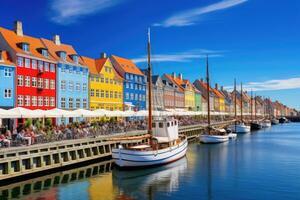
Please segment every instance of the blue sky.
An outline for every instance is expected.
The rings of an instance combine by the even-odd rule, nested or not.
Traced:
[[[143,62],[146,51],[146,36],[147,28],[151,26],[151,34],[154,73],[169,73],[173,71],[183,73],[184,77],[193,80],[205,75],[205,62],[203,58],[204,53],[210,53],[211,78],[213,83],[217,82],[221,85],[230,86],[235,78],[239,81],[243,81],[247,87],[257,91],[256,93],[279,100],[288,105],[300,109],[300,55],[300,1],[296,0],[283,1],[265,0],[176,0],[67,0],[54,0],[50,1],[30,0],[25,1],[11,0],[1,2],[0,12],[1,14],[0,27],[13,28],[13,21],[17,19],[22,21],[25,34],[47,38],[51,38],[55,33],[61,35],[62,42],[73,44],[79,54],[92,57],[97,57],[104,52],[134,59],[141,68],[147,65]]]

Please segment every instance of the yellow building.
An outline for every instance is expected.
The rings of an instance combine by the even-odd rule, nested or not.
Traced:
[[[213,89],[212,89],[215,95],[215,110],[219,112],[225,112],[225,96],[219,91],[218,86],[216,83],[216,87]]]
[[[94,59],[86,57],[82,57],[82,58],[89,69],[90,74],[89,79],[89,104],[91,110],[101,109],[112,110],[123,110],[123,80],[121,76],[116,72],[109,58],[104,55],[99,59]]]

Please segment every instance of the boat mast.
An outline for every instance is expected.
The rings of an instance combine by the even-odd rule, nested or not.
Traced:
[[[237,101],[236,86],[236,79],[234,79],[234,108],[235,116],[235,120],[237,120]]]
[[[148,43],[147,47],[148,59],[148,92],[148,133],[151,134],[152,134],[152,76],[151,63],[150,50],[151,52],[150,37],[150,27],[148,30]]]
[[[208,118],[207,116],[208,122],[207,120],[208,124],[208,134],[210,134],[210,93],[209,88],[210,90],[209,77],[209,71],[208,58],[208,54],[206,57],[206,74],[207,90],[207,101],[208,99],[207,106],[207,112]]]
[[[254,96],[254,117],[256,121],[256,112],[257,114],[256,105],[256,93]]]
[[[253,93],[251,89],[251,94],[250,107],[251,117],[251,121],[253,121]]]
[[[241,85],[241,122],[243,122],[243,93],[242,82]]]

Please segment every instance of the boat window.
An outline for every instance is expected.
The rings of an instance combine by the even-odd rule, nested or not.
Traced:
[[[174,123],[173,120],[171,124],[173,127]]]
[[[163,123],[159,123],[159,128],[163,128]]]
[[[177,121],[175,121],[175,125],[177,125]]]
[[[167,124],[167,127],[171,126],[170,125],[169,121]]]
[[[156,126],[156,124],[154,123],[152,123],[152,128],[155,128]]]

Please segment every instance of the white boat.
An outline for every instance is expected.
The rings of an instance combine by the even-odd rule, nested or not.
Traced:
[[[245,133],[249,133],[251,129],[251,127],[244,124],[245,123],[239,123],[241,124],[233,125],[229,126],[229,128],[233,133],[237,133],[237,134],[241,133],[241,134]]]
[[[166,164],[178,160],[186,155],[187,148],[188,144],[187,137],[183,135],[180,136],[178,133],[178,120],[173,118],[169,119],[158,119],[152,123],[152,74],[150,52],[150,29],[148,35],[148,67],[147,71],[148,89],[148,132],[151,136],[147,143],[142,144],[128,147],[124,147],[120,144],[118,148],[112,150],[112,156],[117,166],[124,168],[143,167]]]
[[[126,148],[121,145],[117,148],[112,150],[112,156],[117,166],[125,168],[149,166],[166,164],[174,161],[178,160],[186,155],[187,148],[188,144],[187,137],[183,135],[181,136],[178,135],[178,122],[175,118],[171,120],[158,120],[152,124],[153,132],[151,142],[134,146]]]
[[[210,135],[206,134],[204,135],[200,135],[200,142],[207,144],[213,144],[227,142],[229,140],[229,136],[227,135]]]
[[[271,121],[269,120],[265,120],[261,122],[261,124],[262,128],[270,128],[271,126]]]
[[[229,133],[228,135],[229,139],[236,139],[237,138],[237,134],[235,133]]]

